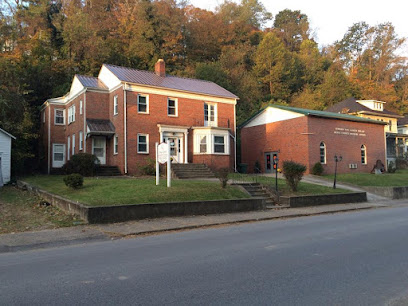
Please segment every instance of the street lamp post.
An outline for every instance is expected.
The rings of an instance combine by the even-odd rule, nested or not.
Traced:
[[[276,156],[273,161],[275,166],[275,189],[277,193],[278,191],[278,166],[279,158]]]
[[[337,171],[337,163],[341,161],[342,160],[342,156],[337,156],[337,154],[335,154],[334,159],[335,163],[335,167],[334,180],[333,189],[336,189],[336,185]]]

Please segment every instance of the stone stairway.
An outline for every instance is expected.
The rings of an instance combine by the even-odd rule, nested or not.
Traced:
[[[289,208],[290,206],[285,203],[276,203],[272,196],[271,195],[263,185],[259,183],[238,183],[234,185],[239,185],[243,187],[252,197],[261,197],[266,199],[265,204],[266,204],[266,208],[274,209]]]
[[[211,178],[215,178],[215,176],[213,172],[204,164],[171,164],[171,168],[173,176],[180,179],[190,179]]]
[[[95,175],[97,176],[121,176],[122,174],[117,166],[100,166],[96,168]]]

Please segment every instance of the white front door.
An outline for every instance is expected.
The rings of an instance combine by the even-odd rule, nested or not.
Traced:
[[[170,142],[170,155],[172,159],[172,163],[181,163],[183,162],[182,145],[182,139],[178,137],[165,137],[165,143]]]
[[[65,163],[65,144],[53,144],[52,163],[52,167],[55,168],[61,168]]]
[[[92,154],[94,154],[99,160],[101,165],[105,165],[106,163],[106,138],[104,137],[93,137],[92,146]]]

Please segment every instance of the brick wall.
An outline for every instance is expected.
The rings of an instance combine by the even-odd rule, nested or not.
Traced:
[[[315,163],[320,161],[320,143],[324,142],[326,146],[326,164],[324,165],[325,173],[334,173],[334,154],[342,155],[343,159],[338,165],[338,173],[370,172],[377,159],[385,161],[385,143],[382,125],[305,116],[297,118],[254,127],[245,128],[241,129],[241,154],[243,163],[247,163],[249,172],[253,171],[256,160],[260,162],[263,173],[265,169],[264,152],[280,151],[279,156],[280,166],[284,160],[291,160],[307,165],[307,174]],[[336,129],[361,130],[365,136],[348,135],[335,133]],[[365,145],[367,150],[367,165],[361,164],[361,145]],[[357,169],[349,169],[350,163],[357,164]]]

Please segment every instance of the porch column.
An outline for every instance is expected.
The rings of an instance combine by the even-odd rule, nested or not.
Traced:
[[[186,132],[188,131],[184,132],[184,147],[185,145],[184,153],[185,157],[184,155],[184,163],[187,164],[188,162],[188,132]]]
[[[160,143],[164,142],[163,133],[164,132],[160,132]]]

